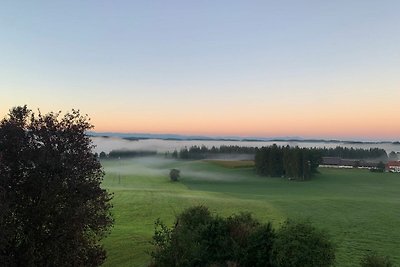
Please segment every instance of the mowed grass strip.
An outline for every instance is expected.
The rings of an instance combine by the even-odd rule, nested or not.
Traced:
[[[106,172],[104,187],[113,192],[115,196],[113,201],[114,205],[115,225],[109,237],[103,241],[109,256],[104,266],[147,266],[150,260],[151,238],[154,231],[154,222],[158,217],[171,226],[177,213],[192,205],[207,205],[214,212],[222,216],[226,216],[243,211],[249,211],[262,221],[271,220],[277,228],[285,218],[309,219],[317,226],[326,230],[332,237],[337,246],[337,266],[357,266],[363,254],[369,250],[375,250],[382,254],[390,256],[399,266],[400,260],[398,250],[400,244],[400,175],[388,173],[372,173],[365,170],[351,169],[320,169],[320,173],[310,181],[304,182],[287,181],[287,179],[258,177],[252,168],[232,168],[205,161],[175,161],[154,159],[155,164],[151,164],[152,159],[102,162]],[[181,168],[181,181],[176,183],[169,181],[168,173],[170,168]]]

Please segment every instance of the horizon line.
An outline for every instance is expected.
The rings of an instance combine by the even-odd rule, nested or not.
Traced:
[[[201,138],[214,140],[223,139],[237,139],[237,141],[245,140],[249,139],[249,141],[311,141],[320,141],[353,142],[361,142],[365,143],[370,142],[379,142],[383,143],[388,142],[392,143],[399,142],[400,138],[391,140],[387,139],[370,139],[359,137],[349,138],[345,139],[338,137],[321,137],[323,136],[315,137],[293,136],[288,135],[280,136],[251,136],[229,135],[215,135],[193,134],[171,133],[162,133],[140,132],[129,132],[107,131],[89,131],[89,133],[94,133],[99,136],[94,137],[101,137],[101,135],[107,135],[119,137],[141,137],[141,135],[144,139],[146,135],[155,137],[153,139],[162,139],[159,137],[165,136],[164,140],[170,137],[195,138]]]

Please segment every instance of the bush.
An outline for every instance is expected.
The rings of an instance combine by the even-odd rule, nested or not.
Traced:
[[[379,255],[375,252],[371,252],[367,253],[361,261],[360,267],[390,267],[394,266],[390,259],[387,257],[386,257]]]
[[[294,266],[331,266],[334,260],[334,249],[326,235],[306,223],[295,223],[291,221],[285,223],[281,229],[276,234],[270,223],[262,224],[248,213],[243,213],[225,218],[212,215],[206,206],[196,206],[187,209],[177,216],[174,226],[169,228],[157,220],[153,242],[154,248],[151,254],[153,261],[152,266],[243,266],[260,266],[283,266],[287,267]]]
[[[171,169],[169,174],[171,181],[178,181],[178,180],[180,176],[180,170],[176,169]]]
[[[230,242],[229,246],[230,252],[230,259],[235,262],[239,263],[239,265],[243,265],[246,263],[249,243],[249,236],[256,231],[256,230],[260,225],[260,223],[252,217],[250,213],[239,213],[241,214],[231,216],[226,219],[227,229]]]
[[[181,266],[203,266],[211,259],[207,259],[207,249],[203,249],[208,243],[212,243],[212,234],[219,236],[219,231],[217,231],[212,222],[214,219],[208,209],[203,206],[196,206],[187,209],[179,215],[178,215],[174,226],[170,229],[158,220],[156,223],[155,235],[153,237],[153,243],[155,248],[151,254],[155,266],[165,267],[174,266],[178,267]]]
[[[267,223],[267,224],[259,226],[256,230],[249,235],[248,240],[248,245],[246,249],[246,254],[241,262],[243,266],[266,267],[273,267],[272,260],[272,250],[274,242],[276,235],[274,230],[272,227],[271,223]]]
[[[316,229],[309,222],[296,222],[288,220],[284,223],[277,233],[276,239],[273,246],[273,261],[276,266],[289,267],[296,267],[300,266],[305,267],[312,267],[317,266],[321,267],[333,265],[335,257],[335,250],[333,245],[326,234]]]

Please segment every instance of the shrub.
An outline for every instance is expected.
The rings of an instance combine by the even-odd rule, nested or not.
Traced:
[[[335,258],[335,250],[327,235],[313,227],[309,222],[296,222],[288,220],[283,225],[278,231],[273,247],[273,260],[275,265],[279,267],[296,267],[300,266],[304,267],[308,267],[320,266],[318,267],[332,266]]]
[[[373,251],[368,253],[362,258],[360,266],[363,267],[390,267],[394,266],[390,259],[387,257],[382,256],[377,254],[377,253]]]
[[[266,267],[272,267],[272,250],[276,235],[271,223],[267,223],[258,227],[255,231],[250,234],[248,238],[248,244],[246,249],[246,253],[244,257],[241,262],[243,266]]]
[[[153,243],[156,247],[151,254],[155,266],[177,266],[204,266],[207,261],[211,261],[207,257],[207,249],[204,249],[204,246],[212,241],[212,234],[219,236],[219,232],[212,228],[214,219],[206,206],[196,206],[187,209],[177,216],[174,227],[170,229],[163,224],[158,220],[156,223],[155,235],[153,237]]]
[[[249,237],[260,225],[260,223],[252,217],[250,213],[242,213],[230,216],[226,220],[227,227],[229,239],[229,249],[230,259],[243,265],[246,261],[247,257],[249,242]]]
[[[176,169],[171,169],[169,174],[171,181],[178,181],[178,180],[180,176],[180,170]]]
[[[276,234],[270,223],[262,224],[248,213],[243,213],[225,218],[213,216],[206,206],[196,206],[187,209],[177,216],[174,226],[169,228],[158,220],[153,238],[154,249],[151,255],[153,259],[152,266],[183,266],[187,267],[194,266],[240,266],[245,267],[300,266],[304,267],[311,266],[332,266],[334,259],[334,250],[333,246],[324,233],[317,230],[308,223],[297,223],[290,221],[286,222]]]

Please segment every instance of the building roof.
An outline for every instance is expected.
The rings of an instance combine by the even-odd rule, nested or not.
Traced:
[[[400,161],[389,161],[387,164],[388,167],[400,167]]]
[[[378,163],[370,161],[354,159],[344,159],[337,157],[323,157],[322,160],[322,164],[325,165],[349,166],[356,167],[377,167]]]
[[[323,157],[322,160],[322,164],[329,165],[340,165],[341,161],[342,160],[338,157]]]

